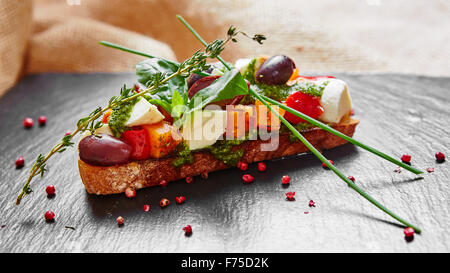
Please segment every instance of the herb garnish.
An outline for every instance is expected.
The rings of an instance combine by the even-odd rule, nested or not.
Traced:
[[[168,106],[169,94],[164,91],[169,90],[172,86],[176,86],[182,83],[186,84],[185,78],[194,73],[199,73],[209,68],[205,61],[210,58],[215,58],[219,56],[229,41],[236,42],[236,36],[239,34],[248,35],[231,26],[227,33],[226,40],[218,39],[209,44],[207,44],[204,51],[199,50],[186,60],[179,64],[166,60],[152,56],[147,56],[153,60],[138,65],[137,72],[141,83],[145,83],[147,89],[138,93],[130,92],[133,90],[126,87],[122,88],[119,96],[113,96],[106,107],[98,107],[87,116],[81,119],[77,123],[77,129],[71,134],[64,137],[59,143],[54,146],[46,156],[40,154],[30,171],[30,175],[17,198],[16,203],[18,206],[25,195],[32,193],[30,185],[33,178],[38,175],[43,176],[47,162],[55,153],[60,153],[66,150],[66,148],[75,145],[71,141],[74,136],[88,130],[93,134],[103,124],[98,120],[108,109],[119,109],[128,103],[132,102],[145,95],[153,97],[151,103],[155,103],[159,102],[162,107]],[[240,73],[230,79],[225,75],[235,73],[227,72],[221,78],[217,80],[220,84],[229,88],[239,86],[238,90],[242,91],[242,86],[246,84]],[[262,35],[255,35],[252,39],[260,43],[266,38]],[[227,85],[226,79],[237,81],[231,87]],[[228,98],[223,93],[223,98]],[[232,93],[233,96],[229,98],[236,96]]]

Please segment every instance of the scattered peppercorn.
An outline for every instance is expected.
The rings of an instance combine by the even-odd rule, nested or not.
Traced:
[[[350,176],[347,178],[353,182],[355,182],[355,178],[352,176]]]
[[[169,183],[165,180],[163,180],[158,184],[162,187],[166,187],[168,184]]]
[[[186,199],[184,196],[179,196],[175,198],[177,203],[180,204],[184,203]]]
[[[24,165],[24,158],[25,157],[21,156],[16,160],[15,165],[17,169],[19,169],[23,167]]]
[[[182,229],[185,233],[186,236],[188,236],[192,234],[192,227],[189,225],[186,226]]]
[[[426,169],[428,173],[430,173],[434,172],[434,168],[428,168]]]
[[[436,159],[438,163],[441,163],[445,161],[445,155],[441,152],[439,152],[435,154]]]
[[[405,237],[409,238],[414,236],[415,231],[414,230],[413,228],[409,227],[405,228],[404,231]]]
[[[148,212],[150,209],[150,205],[147,204],[143,206],[143,208],[144,212]]]
[[[287,185],[290,184],[290,177],[287,175],[286,175],[282,177],[281,181],[283,185]]]
[[[265,163],[263,162],[259,162],[258,165],[258,169],[261,173],[262,172],[266,171],[266,167],[267,168]]]
[[[201,174],[201,178],[205,180],[208,179],[209,175],[208,172],[202,172]]]
[[[127,188],[125,191],[125,193],[126,197],[130,198],[134,198],[136,195],[136,190],[133,188]]]
[[[120,217],[117,217],[116,221],[119,227],[123,225],[124,225],[124,218],[122,216],[118,216]]]
[[[49,211],[46,212],[44,216],[45,216],[45,220],[48,222],[49,222],[53,221],[55,216],[54,212],[53,212],[49,210]]]
[[[329,169],[327,165],[324,163],[322,163],[322,166],[323,168],[328,170]],[[331,160],[329,160],[329,163],[332,165],[334,165],[334,162]]]
[[[243,162],[239,162],[237,166],[240,170],[245,171],[248,169],[248,163]]]
[[[25,128],[29,128],[33,127],[34,123],[33,119],[29,118],[25,118],[23,122],[23,124]]]
[[[194,183],[192,182],[194,181],[193,177],[186,177],[186,179],[185,179],[188,184]]]
[[[164,208],[165,207],[169,205],[170,203],[171,202],[167,199],[166,198],[162,198],[160,202],[160,207]]]
[[[405,154],[401,157],[402,162],[406,164],[410,164],[411,159],[411,155]]]
[[[316,203],[312,200],[310,200],[309,203],[309,207],[316,207]]]
[[[286,192],[286,197],[288,201],[293,201],[295,200],[294,195],[295,197],[295,192],[288,192],[287,194]]]
[[[48,185],[46,188],[46,193],[51,196],[52,195],[56,194],[55,193],[55,189],[54,185]]]
[[[254,181],[254,177],[249,174],[244,174],[242,178],[243,181],[245,181],[243,182],[247,184],[252,182]]]
[[[38,122],[40,126],[45,126],[47,121],[47,120],[46,116],[41,116],[38,118]]]

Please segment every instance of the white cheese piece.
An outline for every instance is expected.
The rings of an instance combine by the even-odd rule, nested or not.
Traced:
[[[318,119],[322,121],[328,123],[337,123],[347,114],[351,111],[352,107],[352,101],[349,93],[347,84],[343,81],[338,79],[328,79],[324,80],[321,80],[315,83],[321,84],[325,81],[328,81],[328,85],[324,88],[322,96],[320,101],[323,108],[324,108],[324,113]]]
[[[235,63],[235,67],[239,70],[242,75],[246,72],[248,66],[252,59],[245,58],[243,59],[238,59]]]
[[[214,144],[226,131],[227,119],[227,112],[220,110],[215,110],[213,111],[198,111],[188,117],[182,128],[181,133],[185,142],[186,142],[191,150],[196,150],[201,149]]]
[[[156,106],[151,104],[145,99],[141,98],[134,106],[129,118],[125,125],[129,127],[157,123],[163,120],[164,116],[160,113]]]
[[[101,127],[95,130],[95,134],[105,134],[113,136],[113,134],[108,124],[103,124]]]

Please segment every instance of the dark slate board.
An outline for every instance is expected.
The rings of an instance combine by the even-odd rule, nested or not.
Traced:
[[[358,184],[386,206],[422,228],[424,233],[408,243],[404,238],[402,227],[350,189],[330,171],[323,170],[320,163],[310,154],[267,163],[268,171],[260,174],[252,164],[248,171],[256,177],[255,183],[245,186],[241,181],[242,172],[236,169],[212,173],[207,181],[197,178],[191,186],[183,181],[173,182],[166,188],[159,187],[140,190],[133,201],[123,195],[105,196],[93,196],[86,193],[78,175],[76,149],[72,149],[50,160],[50,172],[42,179],[35,180],[32,186],[35,192],[24,199],[19,207],[15,206],[15,198],[24,183],[31,164],[39,153],[45,153],[84,114],[102,104],[125,83],[131,84],[136,80],[133,74],[51,75],[28,76],[0,100],[0,193],[0,226],[0,252],[313,252],[450,252],[450,188],[449,163],[437,164],[433,156],[437,150],[449,154],[450,78],[435,78],[389,74],[377,75],[344,74],[338,76],[347,81],[351,89],[357,116],[361,119],[355,137],[399,158],[403,152],[413,155],[413,164],[423,169],[434,167],[435,173],[421,175],[425,179],[417,180],[415,176],[404,171],[400,174],[393,172],[396,166],[352,145],[346,145],[324,153],[344,172],[355,177]],[[29,116],[35,119],[43,114],[48,116],[48,125],[27,130],[22,127],[22,118]],[[43,214],[50,208],[56,213],[56,222],[51,224],[44,222]],[[47,199],[44,188],[49,184],[55,184],[57,191],[55,198]],[[14,169],[14,162],[21,154],[26,158],[26,167],[21,170]],[[289,173],[293,182],[289,188],[282,188],[280,178]],[[161,197],[169,198],[173,203],[164,210],[157,205]],[[296,191],[296,202],[286,202],[284,194],[289,191]],[[191,237],[185,237],[181,227],[191,224],[194,232]],[[174,198],[178,195],[186,195],[187,201],[182,205],[175,205]],[[118,228],[115,220],[120,214],[126,219],[125,227]],[[141,207],[147,203],[152,205],[151,212],[145,213]],[[316,201],[317,208],[308,208],[309,199]],[[74,226],[76,230],[68,229],[64,226]]]

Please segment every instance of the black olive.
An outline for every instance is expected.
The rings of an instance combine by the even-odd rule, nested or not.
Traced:
[[[289,80],[293,73],[296,66],[292,59],[286,56],[282,55],[275,55],[264,62],[259,69],[256,74],[256,81],[262,83],[269,85],[278,85],[285,84]]]
[[[115,165],[124,164],[128,162],[130,158],[132,151],[132,147],[123,141],[117,138],[104,134],[100,134],[99,136],[93,135],[88,136],[82,139],[79,144],[79,151],[80,159],[85,162],[92,165],[99,166],[111,166]]]

